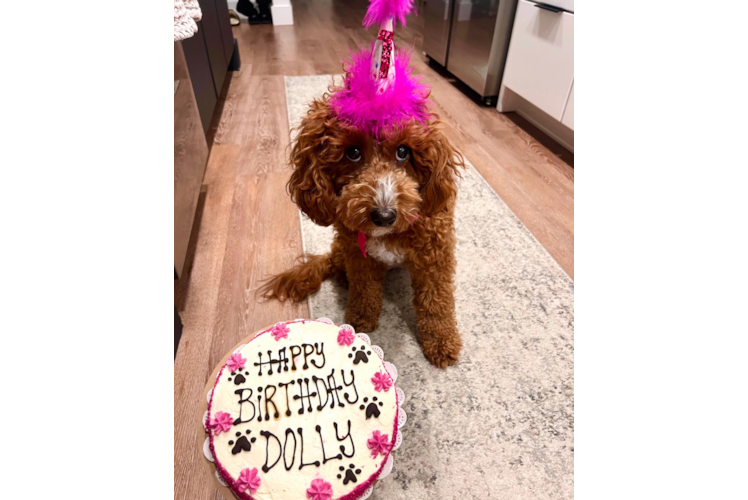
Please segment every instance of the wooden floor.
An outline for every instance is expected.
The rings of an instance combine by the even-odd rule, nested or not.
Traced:
[[[212,146],[183,277],[175,284],[175,300],[185,327],[174,367],[175,499],[221,499],[200,464],[201,454],[196,445],[197,401],[211,371],[224,354],[241,339],[261,327],[285,318],[307,317],[307,306],[257,302],[253,293],[263,277],[289,267],[302,250],[298,212],[286,195],[288,134],[283,75],[340,74],[342,60],[349,50],[372,42],[375,29],[367,32],[360,26],[367,0],[293,1],[295,26],[242,25],[233,28],[242,59],[242,71],[233,73],[225,92],[221,119],[211,127],[209,136]],[[422,18],[410,18],[408,26],[395,32],[398,47],[414,47],[413,72],[424,75],[424,82],[431,85],[434,107],[446,123],[448,136],[559,264],[573,279],[573,157],[518,117],[501,115],[493,108],[481,107],[437,70],[430,67],[421,53]]]

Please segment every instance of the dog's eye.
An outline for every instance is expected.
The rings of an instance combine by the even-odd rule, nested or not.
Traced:
[[[402,145],[397,148],[396,153],[396,160],[400,163],[407,161],[410,158],[411,152],[410,148]]]
[[[346,157],[351,161],[356,162],[360,161],[360,160],[362,156],[360,148],[356,146],[351,146],[353,147],[349,147],[346,151]]]

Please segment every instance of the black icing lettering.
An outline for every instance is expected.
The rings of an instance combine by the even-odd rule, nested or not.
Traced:
[[[275,403],[271,400],[275,395],[277,390],[274,385],[269,385],[265,387],[265,420],[270,420],[270,413],[268,409],[268,404],[272,405],[274,409],[274,418],[278,418],[279,414],[278,409]],[[272,393],[268,395],[269,389],[272,389]]]
[[[259,357],[259,362],[254,364],[255,366],[259,366],[260,370],[259,375],[262,375],[262,369],[263,365],[269,365],[269,368],[267,374],[271,376],[274,372],[273,369],[273,365],[277,365],[276,369],[279,373],[281,370],[281,365],[284,360],[282,356],[285,356],[285,349],[280,349],[278,355],[278,359],[273,359],[272,353],[271,349],[267,351],[268,357],[268,361],[262,361],[262,353],[258,353]],[[287,358],[285,361],[287,362]]]
[[[288,396],[288,386],[295,384],[295,380],[293,380],[287,383],[279,383],[278,386],[285,389],[286,410],[285,414],[287,415],[285,416],[291,416],[291,414]]]
[[[314,354],[315,350],[315,346],[311,344],[302,344],[303,351],[304,357],[304,363],[303,368],[304,370],[308,369],[309,365],[308,367],[307,359],[309,355]],[[309,350],[306,349],[309,348]]]
[[[296,370],[296,366],[295,362],[297,357],[302,353],[302,348],[297,345],[293,345],[289,347],[292,365],[291,370],[294,371]],[[299,351],[295,352],[295,349]]]
[[[321,430],[321,426],[320,425],[316,425],[315,429],[319,435],[320,437],[320,441],[322,449],[323,457],[323,461],[322,463],[324,464],[331,460],[341,460],[342,458],[342,454],[339,454],[333,457],[327,458],[324,445],[324,440],[322,436]]]
[[[284,466],[287,471],[291,469],[295,461],[295,456],[297,444],[297,439],[295,434],[291,428],[287,428],[285,432],[285,438],[283,448],[283,452]],[[294,444],[291,464],[289,465],[287,461],[286,454],[288,448],[288,438],[289,434],[293,436]]]
[[[304,399],[306,399],[308,406],[307,411],[310,412],[312,411],[312,407],[311,398],[317,396],[317,392],[312,392],[310,395],[309,386],[309,379],[304,377],[303,381],[300,377],[297,381],[299,388],[299,394],[293,396],[293,400],[301,400],[301,406],[298,412],[300,414],[304,414]],[[304,393],[304,382],[306,385],[306,396]]]
[[[267,472],[275,466],[280,460],[283,451],[281,447],[280,441],[277,436],[276,436],[270,432],[264,430],[260,432],[261,436],[266,437],[266,458],[265,463],[262,467],[263,472]],[[270,457],[270,439],[271,437],[275,439],[277,443],[279,449],[278,456],[275,460],[272,465],[268,465]]]
[[[263,364],[267,364],[262,362],[262,353],[258,351],[259,361],[252,364],[255,366],[259,366],[259,369],[258,376],[262,376],[262,368]]]
[[[311,362],[315,367],[319,368],[323,368],[325,364],[324,345],[323,343],[319,343],[319,347],[317,343],[316,342],[314,345],[315,348],[315,352],[317,356],[322,356],[322,364],[320,365],[317,364],[316,360],[311,360]]]
[[[257,419],[258,421],[262,421],[261,404],[262,395],[258,394],[257,399],[258,399],[258,403],[257,408],[259,415]],[[260,388],[258,388],[258,393]]]
[[[246,388],[244,389],[239,389],[234,391],[234,393],[239,395],[239,417],[232,423],[235,425],[248,422],[254,418],[256,411],[254,403],[250,401],[252,394],[252,389]],[[242,417],[243,410],[244,404],[249,404],[252,408],[252,416],[245,420]],[[244,397],[244,391],[248,391],[249,393],[245,399]]]
[[[341,376],[343,380],[343,384],[347,387],[351,387],[352,386],[355,393],[356,398],[352,401],[349,397],[348,392],[345,392],[343,396],[348,404],[353,404],[357,402],[359,398],[355,384],[355,375],[353,370],[351,370],[351,382],[349,383],[346,382],[345,373],[341,368]]]
[[[340,396],[337,391],[341,391],[343,387],[338,385],[335,379],[334,374],[334,368],[333,368],[330,375],[327,376],[329,387],[330,392],[333,394],[334,398],[330,407],[333,408],[336,399],[339,407],[346,407],[341,401]]]
[[[306,466],[313,465],[317,467],[321,466],[320,465],[320,461],[316,461],[308,463],[304,463],[303,455],[304,453],[304,443],[303,430],[299,427],[297,430],[301,442],[300,449],[301,449],[300,454],[300,465],[299,470]]]
[[[311,377],[315,385],[316,391],[317,389],[319,405],[315,408],[319,411],[323,409],[327,404],[327,403],[330,398],[329,393],[330,391],[325,380],[325,379],[314,376]],[[323,382],[324,390],[323,392],[318,386],[319,381]],[[322,402],[321,397],[323,394],[324,391],[325,399],[324,403]],[[331,407],[332,409],[334,406],[334,400]]]
[[[348,430],[346,435],[342,437],[338,436],[338,426],[337,422],[334,422],[335,432],[336,438],[338,442],[342,441],[349,438],[351,443],[352,450],[350,455],[346,453],[344,445],[340,445],[339,449],[345,457],[350,458],[354,456],[355,452],[355,448],[351,434],[351,423],[349,419],[347,422]]]
[[[284,347],[278,351],[279,359],[278,372],[281,372],[281,368],[280,364],[281,362],[285,365],[283,367],[283,371],[287,371],[289,370],[288,363],[289,360],[286,354],[286,347]]]

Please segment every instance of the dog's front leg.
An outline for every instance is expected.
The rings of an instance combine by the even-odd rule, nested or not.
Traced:
[[[441,368],[445,368],[456,363],[462,346],[461,338],[456,326],[454,291],[453,279],[455,268],[455,260],[451,250],[445,250],[445,254],[436,259],[435,264],[415,263],[409,266],[414,294],[414,303],[418,333],[425,357],[434,365]]]
[[[346,322],[354,327],[356,331],[367,333],[374,331],[377,327],[382,308],[382,282],[386,274],[387,268],[370,256],[365,258],[357,247],[354,251],[347,253],[345,261],[346,273],[349,284],[348,293],[348,301],[346,313]]]

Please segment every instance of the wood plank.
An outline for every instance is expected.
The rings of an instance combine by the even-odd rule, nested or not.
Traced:
[[[254,293],[262,277],[288,268],[302,251],[300,230],[296,208],[285,193],[285,184],[288,177],[285,156],[289,141],[283,77],[257,77],[250,74],[235,74],[226,97],[226,108],[232,110],[222,118],[209,160],[203,188],[205,199],[194,251],[194,260],[187,281],[176,284],[175,301],[184,303],[183,321],[184,331],[175,363],[174,390],[175,498],[220,498],[210,477],[202,471],[200,450],[195,448],[200,393],[216,364],[235,343],[260,327],[279,320],[309,316],[307,304],[258,303]]]
[[[210,353],[223,258],[223,252],[228,235],[228,221],[233,194],[234,176],[229,170],[238,157],[239,146],[215,146],[211,153],[206,174],[207,194],[198,235],[193,265],[189,277],[185,276],[177,282],[177,304],[182,299],[185,304],[182,316],[184,327],[183,334],[174,364],[174,455],[175,498],[208,498],[214,488],[205,474],[196,474],[200,466],[200,457],[194,447],[195,435],[194,415],[200,391],[212,369],[209,365]],[[179,294],[186,294],[184,299]]]

